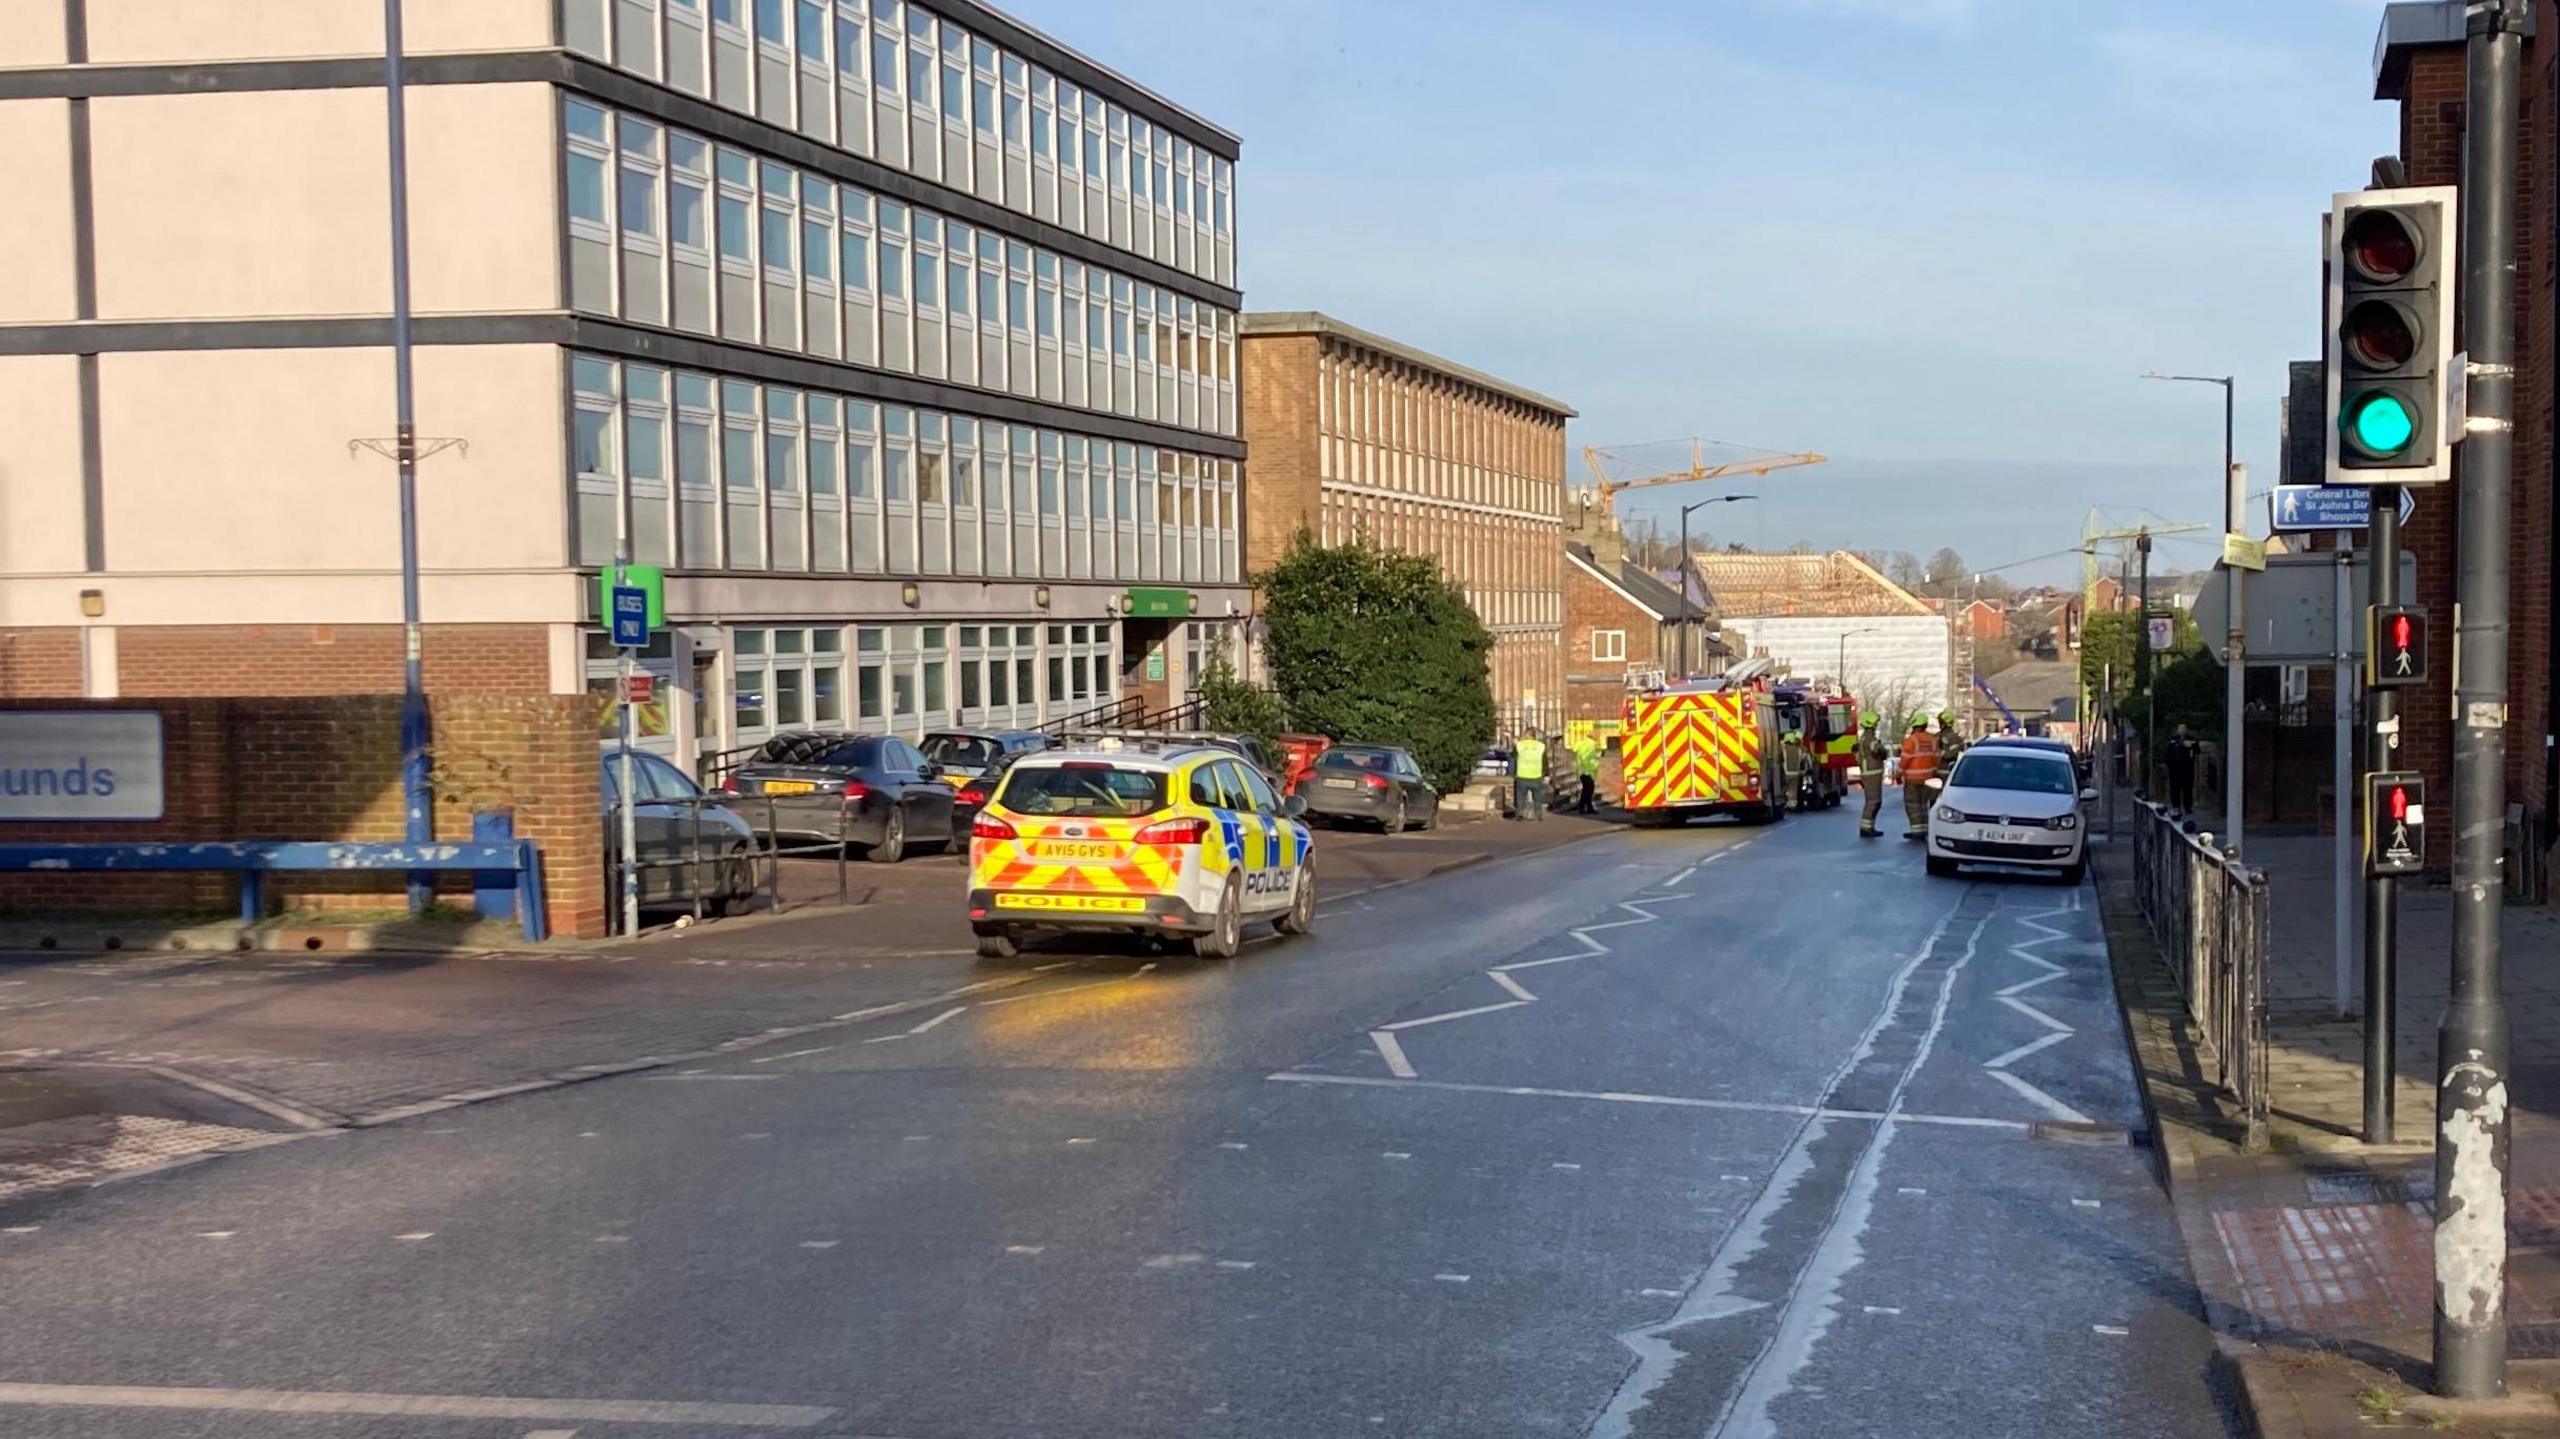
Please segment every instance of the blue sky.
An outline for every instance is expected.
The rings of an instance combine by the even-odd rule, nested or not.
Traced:
[[[2318,215],[2396,141],[2396,108],[2369,98],[2379,0],[1636,0],[1584,7],[1505,0],[1002,0],[1012,13],[1242,135],[1240,271],[1249,309],[1319,309],[1564,398],[1581,410],[1570,445],[1606,445],[1695,433],[1836,459],[1752,482],[1764,501],[1701,512],[1723,539],[1921,551],[1947,545],[1985,566],[2073,545],[2091,503],[2219,522],[2219,391],[2136,379],[2145,368],[2237,375],[2240,449],[2258,487],[2272,482],[2285,361],[2318,353]],[[2206,545],[2163,548],[2171,563],[2204,563]],[[2067,576],[2067,559],[2013,572],[2024,579]]]

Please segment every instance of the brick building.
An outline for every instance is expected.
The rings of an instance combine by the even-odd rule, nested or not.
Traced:
[[[1628,673],[1650,671],[1679,675],[1681,643],[1685,631],[1690,673],[1719,673],[1730,653],[1707,625],[1704,611],[1657,577],[1624,560],[1604,561],[1588,546],[1572,544],[1565,547],[1565,674],[1568,722],[1595,722],[1610,732],[1619,718]]]
[[[1242,624],[1233,134],[974,0],[411,0],[405,34],[418,431],[433,445],[418,482],[428,689],[573,694],[610,687],[594,577],[626,534],[634,560],[666,568],[669,628],[644,659],[666,700],[641,714],[642,743],[683,763],[793,727],[889,729],[1033,722],[1136,691],[1163,698]],[[0,697],[312,695],[399,688],[399,534],[390,461],[358,445],[393,426],[382,9],[361,3],[55,1],[9,5],[0,41],[0,589]]]
[[[1250,313],[1241,318],[1244,436],[1251,452],[1244,552],[1248,573],[1275,562],[1301,527],[1328,543],[1363,538],[1391,549],[1432,555],[1466,592],[1495,639],[1490,665],[1495,705],[1510,720],[1553,724],[1565,703],[1564,425],[1576,412],[1560,401],[1316,312]]]
[[[2554,502],[2555,306],[2560,304],[2552,175],[2560,91],[2560,4],[2536,0],[2536,36],[2528,40],[2522,68],[2518,168],[2515,436],[2509,561],[2511,578],[2506,764],[2508,801],[2522,810],[2525,857],[2547,854],[2552,844],[2555,811],[2550,743],[2555,699],[2553,634]],[[2376,98],[2399,105],[2399,156],[2411,185],[2456,184],[2462,177],[2466,107],[2464,6],[2449,0],[2389,5],[2380,26],[2374,80]],[[2443,640],[2430,683],[2403,698],[2401,708],[2405,761],[2450,794],[2452,743],[2450,662],[2459,499],[2455,482],[2415,488],[2416,509],[2401,533],[2419,574],[2415,602],[2426,605]],[[2528,864],[2524,878],[2547,871],[2547,865]],[[2449,863],[2449,845],[2434,858]]]

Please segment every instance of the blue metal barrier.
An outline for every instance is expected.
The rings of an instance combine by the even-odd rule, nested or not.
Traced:
[[[255,841],[180,843],[0,843],[0,872],[151,873],[186,872],[231,872],[240,875],[241,919],[254,923],[265,916],[265,875],[276,872],[439,872],[512,875],[517,886],[522,933],[529,942],[547,938],[547,911],[537,845],[528,839],[510,842],[366,843]]]

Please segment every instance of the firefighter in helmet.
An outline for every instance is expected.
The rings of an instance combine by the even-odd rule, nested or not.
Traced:
[[[1880,733],[1880,717],[1874,710],[1861,713],[1855,757],[1862,797],[1860,838],[1876,838],[1879,834],[1878,823],[1891,753]]]
[[[1906,839],[1924,840],[1927,832],[1927,817],[1934,795],[1927,782],[1937,774],[1939,763],[1938,737],[1928,729],[1930,716],[1924,712],[1914,712],[1900,749],[1900,772],[1907,826]]]

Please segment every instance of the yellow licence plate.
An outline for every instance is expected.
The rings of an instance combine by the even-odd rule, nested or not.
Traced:
[[[1121,847],[1113,842],[1034,841],[1029,848],[1034,859],[1065,860],[1112,860],[1120,857]]]
[[[1145,900],[1134,896],[1022,893],[995,896],[995,906],[1000,909],[1066,912],[1133,914],[1145,912]]]
[[[765,781],[762,786],[761,793],[777,795],[813,793],[816,787],[814,783],[803,781]]]

